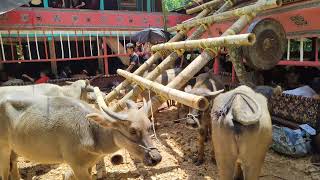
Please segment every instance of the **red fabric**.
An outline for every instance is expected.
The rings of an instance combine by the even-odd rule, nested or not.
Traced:
[[[45,76],[43,77],[42,77],[35,81],[36,84],[47,83],[49,79],[49,77]]]

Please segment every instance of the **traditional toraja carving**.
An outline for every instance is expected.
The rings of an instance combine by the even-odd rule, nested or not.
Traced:
[[[254,16],[256,15],[251,13],[253,13],[277,7],[281,4],[281,0],[275,1],[277,0],[266,0],[262,1],[259,1],[256,3],[252,5],[247,6],[230,11],[224,12],[219,14],[215,14],[207,17],[195,20],[189,21],[185,23],[181,24],[178,24],[177,26],[170,28],[168,28],[168,31],[171,32],[176,31],[182,29],[188,29],[205,24],[210,24],[218,22],[220,22],[239,16],[251,14]]]
[[[171,66],[179,56],[178,52],[173,52],[156,67],[153,71],[149,73],[146,79],[151,80],[155,80],[160,74]],[[125,104],[126,100],[131,99],[135,100],[142,91],[143,93],[143,89],[138,86],[136,86],[135,88],[128,93],[112,107],[112,110],[117,111],[119,111],[125,107]],[[204,32],[206,32],[205,28],[201,26],[196,29],[193,33],[187,40],[191,40],[200,38]],[[228,2],[226,2],[220,9],[215,12],[216,13],[220,13],[225,11],[231,7],[232,5]],[[204,16],[208,15],[210,11],[206,9],[196,16],[199,17],[199,15]],[[184,33],[187,31],[182,30],[177,33],[185,32]]]
[[[133,73],[137,75],[141,75],[147,70],[148,70],[151,65],[156,63],[157,60],[161,58],[166,58],[165,53],[162,52],[158,52],[153,55],[143,64]],[[127,87],[130,83],[130,82],[126,80],[121,83],[112,91],[105,96],[105,100],[107,103],[113,100],[113,99],[119,95],[120,90],[121,90]],[[187,31],[179,31],[172,39],[171,38],[169,42],[174,42],[179,41],[185,38]],[[208,10],[203,10],[201,13],[196,16],[196,18],[201,18],[206,16],[211,12]]]
[[[186,11],[187,14],[191,14],[196,13],[202,10],[207,9],[213,9],[217,7],[217,6],[222,4],[223,2],[223,0],[214,0],[203,4],[187,10]]]
[[[295,15],[297,16],[291,16],[290,19],[295,24],[298,26],[303,26],[308,25],[308,21],[305,20],[303,16],[299,15]]]
[[[209,49],[214,47],[221,46],[222,46],[245,45],[243,46],[252,45],[255,41],[255,35],[251,33],[247,34],[235,35],[230,36],[222,37],[211,38],[195,40],[180,41],[180,42],[165,43],[152,46],[151,50],[153,51],[166,50],[178,50],[180,49],[189,50],[197,48],[205,49],[209,48]]]

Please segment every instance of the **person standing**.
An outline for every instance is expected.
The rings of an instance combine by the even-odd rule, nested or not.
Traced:
[[[140,66],[139,57],[135,51],[134,52],[135,48],[134,44],[130,43],[129,43],[127,44],[126,45],[127,53],[129,54],[129,58],[130,62],[129,66],[126,70],[126,71],[131,72],[133,72]]]

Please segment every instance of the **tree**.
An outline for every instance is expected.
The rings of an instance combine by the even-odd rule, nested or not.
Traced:
[[[177,9],[178,9],[187,5],[187,4],[192,2],[192,0],[164,0],[165,2],[165,7],[167,11],[171,11]]]

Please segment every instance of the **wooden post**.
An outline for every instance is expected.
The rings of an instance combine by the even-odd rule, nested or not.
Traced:
[[[235,69],[233,65],[232,66],[232,81],[231,81],[233,85],[235,83],[236,75]]]
[[[216,56],[214,62],[214,75],[218,75],[219,73],[219,62],[220,64],[219,60],[219,56]]]
[[[107,44],[106,42],[107,40],[105,36],[103,38],[103,47],[104,61],[104,65],[105,75],[109,75],[108,63],[107,50]]]
[[[54,38],[53,35],[50,39],[50,37],[48,38],[49,42],[49,51],[51,62],[50,60],[51,66],[51,70],[53,74],[57,75],[58,73],[57,67],[56,56],[55,46],[54,42]]]
[[[315,47],[314,45],[315,49],[315,61],[318,62],[318,57],[319,59],[318,55],[319,56],[318,52],[319,54],[318,46],[319,48],[318,43],[318,39],[319,38],[315,37]]]

